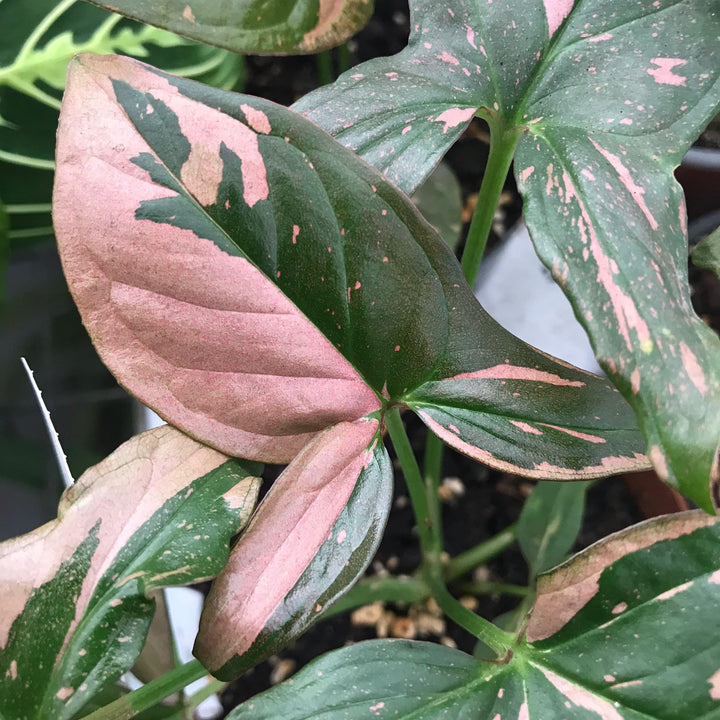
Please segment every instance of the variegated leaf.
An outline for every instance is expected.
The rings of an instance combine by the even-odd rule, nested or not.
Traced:
[[[0,717],[33,720],[63,720],[75,717],[93,696],[120,677],[133,663],[141,649],[155,606],[148,594],[152,589],[207,580],[221,570],[228,556],[230,539],[248,520],[258,493],[257,467],[235,461],[196,442],[167,425],[132,438],[99,464],[89,470],[62,496],[57,519],[28,534],[0,544],[0,708]]]
[[[265,461],[289,461],[314,434],[338,422],[357,420],[393,401],[454,412],[454,401],[433,396],[433,387],[451,387],[457,375],[478,373],[477,393],[496,384],[491,370],[511,361],[520,374],[543,372],[570,380],[519,387],[510,406],[502,392],[491,396],[485,414],[510,415],[499,420],[521,442],[515,458],[511,444],[493,443],[491,433],[465,435],[464,444],[489,441],[487,450],[473,446],[488,462],[513,463],[531,470],[537,460],[522,449],[528,433],[509,421],[521,414],[552,426],[539,442],[562,438],[572,449],[552,453],[560,477],[581,477],[610,457],[612,469],[642,466],[642,442],[628,407],[604,380],[572,370],[534,350],[501,329],[477,304],[452,253],[402,193],[318,128],[285,108],[254,98],[225,93],[167,75],[129,59],[83,57],[73,66],[61,120],[55,202],[55,223],[65,273],[85,323],[104,361],[126,387],[175,425],[223,451]],[[469,403],[473,423],[486,424],[481,405]],[[100,128],[86,108],[102,113],[105,121]],[[533,435],[529,447],[534,453],[539,440]],[[599,433],[605,442],[587,440]]]
[[[600,364],[634,407],[657,473],[709,511],[720,480],[720,342],[692,311],[687,285],[685,208],[672,171],[698,133],[719,109],[720,21],[716,0],[593,0],[529,0],[518,14],[514,1],[420,0],[412,4],[410,45],[397,56],[369,61],[343,74],[336,83],[302,98],[294,107],[325,128],[409,191],[418,186],[476,113],[490,121],[494,143],[513,143],[522,131],[514,169],[524,198],[526,219],[539,254],[573,303],[577,315],[588,332]]]
[[[445,353],[429,380],[404,395],[403,399],[435,433],[451,446],[482,462],[502,470],[533,478],[563,480],[605,476],[616,472],[637,470],[648,466],[634,418],[618,392],[604,380],[595,375],[560,362],[528,346],[496,325],[468,293],[459,272],[448,298],[452,305],[450,339]],[[492,327],[493,341],[484,341],[471,328]]]
[[[507,720],[714,720],[720,711],[720,627],[715,618],[720,595],[720,522],[699,512],[654,520],[621,533],[579,555],[540,580],[539,595],[529,628],[530,644],[520,640],[506,662],[482,662],[456,650],[426,643],[387,639],[360,643],[328,654],[310,664],[290,680],[244,703],[229,715],[229,720],[274,720],[280,711],[285,720],[392,718],[400,720],[439,720],[449,718]]]
[[[232,553],[227,566],[215,581],[205,607],[195,650],[198,657],[217,677],[230,679],[286,646],[298,635],[323,616],[325,610],[355,582],[369,564],[379,544],[391,505],[393,475],[389,459],[380,439],[377,420],[361,420],[354,423],[342,423],[322,433],[297,456],[275,483]]]
[[[232,3],[218,3],[214,0],[165,0],[161,7],[139,0],[114,0],[110,3],[100,0],[90,0],[96,4],[116,11],[140,21],[162,27],[189,38],[228,49],[236,53],[277,55],[311,53],[339,45],[365,25],[373,11],[373,0],[275,0],[268,2],[261,0],[238,0]]]

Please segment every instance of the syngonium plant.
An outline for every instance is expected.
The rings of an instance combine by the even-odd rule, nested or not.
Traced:
[[[718,340],[690,309],[687,287],[685,209],[671,170],[718,107],[720,12],[714,0],[611,2],[533,1],[518,7],[507,0],[440,3],[418,0],[412,8],[410,43],[400,55],[367,62],[287,109],[261,99],[207,87],[126,58],[79,56],[71,65],[59,129],[53,217],[67,282],[100,355],[122,384],[187,436],[188,447],[212,446],[212,462],[157,497],[141,517],[185,531],[206,515],[198,504],[176,525],[164,514],[166,498],[194,497],[220,511],[229,488],[207,481],[211,468],[231,468],[243,478],[258,473],[248,462],[290,463],[257,510],[209,593],[196,645],[197,661],[161,687],[170,692],[204,671],[228,680],[284,646],[327,611],[364,571],[378,544],[390,505],[393,476],[383,437],[389,433],[409,486],[423,553],[422,582],[444,611],[496,653],[491,663],[424,642],[376,641],[333,652],[284,685],[237,708],[231,718],[448,717],[632,719],[712,718],[720,711],[720,631],[713,615],[720,591],[719,523],[702,511],[656,520],[607,539],[539,578],[534,609],[513,632],[504,631],[461,606],[445,588],[436,476],[423,480],[399,415],[412,410],[445,443],[488,465],[542,480],[581,480],[649,466],[645,451],[660,475],[711,514],[717,501],[720,386]],[[5,618],[0,670],[0,717],[77,718],[99,690],[133,662],[151,609],[142,600],[146,588],[178,572],[186,579],[201,568],[158,571],[123,559],[137,536],[122,531],[100,559],[92,553],[109,517],[102,505],[79,525],[69,522],[73,491],[53,530],[68,536],[41,577],[35,572],[39,532],[0,547],[15,589]],[[536,249],[573,302],[612,383],[547,356],[510,335],[484,312],[470,290],[503,181],[512,159]],[[405,194],[422,182],[475,115],[486,118],[492,133],[490,156],[461,265]],[[57,624],[56,641],[36,648],[30,638],[61,592],[81,598]],[[128,717],[161,697],[151,684],[91,717]],[[103,636],[105,625],[85,617],[112,608],[114,622],[135,623],[134,634]],[[208,2],[169,7],[168,16],[201,19]],[[125,494],[140,482],[118,461],[111,463]],[[86,655],[92,647],[104,673],[93,676]],[[126,576],[141,608],[124,601]],[[122,557],[128,576],[106,572]],[[536,547],[532,573],[547,568]],[[122,11],[132,15],[142,4],[128,1]],[[222,463],[227,455],[245,459],[236,466]],[[555,563],[570,545],[552,550]],[[176,554],[165,544],[160,559]]]

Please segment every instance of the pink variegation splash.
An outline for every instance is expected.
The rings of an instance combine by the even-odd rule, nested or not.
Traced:
[[[442,112],[436,117],[431,119],[435,122],[441,122],[444,124],[443,131],[443,135],[451,129],[471,119],[475,114],[477,108],[451,108]]]
[[[547,17],[549,36],[552,37],[570,13],[573,8],[575,0],[543,0],[545,11]]]
[[[645,189],[635,182],[630,171],[623,163],[619,157],[603,148],[591,138],[589,139],[595,148],[610,164],[617,173],[620,180],[645,216],[652,230],[657,230],[659,226],[657,221],[644,200]]]
[[[687,78],[674,72],[674,68],[683,66],[687,64],[687,60],[680,58],[673,58],[657,57],[650,60],[656,67],[647,69],[647,74],[651,75],[656,83],[674,86],[686,86],[687,82]]]
[[[353,423],[342,423],[326,431],[300,453],[273,485],[232,554],[226,568],[216,580],[206,603],[195,652],[209,668],[218,669],[250,648],[318,552],[348,501],[358,479],[373,453],[370,448],[378,428],[377,421],[361,421]],[[338,536],[333,543],[342,546]]]
[[[619,713],[611,701],[593,693],[585,688],[544,668],[541,671],[550,682],[554,685],[556,689],[576,707],[593,712],[599,720],[624,720],[623,716]]]
[[[553,373],[529,367],[502,364],[472,372],[458,374],[448,380],[477,379],[508,380],[515,380],[544,383],[557,386],[584,387],[585,383],[581,381],[565,379]]]

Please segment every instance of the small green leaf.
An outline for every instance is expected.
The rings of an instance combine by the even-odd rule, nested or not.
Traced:
[[[248,0],[232,3],[219,4],[214,0],[167,0],[159,7],[140,0],[113,0],[112,4],[99,0],[90,0],[96,4],[148,24],[162,27],[189,38],[231,50],[237,53],[278,55],[312,53],[341,44],[365,25],[373,10],[373,0],[341,0],[330,3],[319,0]]]
[[[234,548],[228,564],[213,584],[202,617],[194,652],[215,677],[229,680],[281,649],[323,616],[332,603],[347,591],[368,566],[380,542],[391,505],[393,476],[389,457],[379,438],[377,421],[362,420],[355,423],[342,423],[320,434],[291,463],[266,496],[239,543]]]
[[[2,306],[5,296],[7,269],[9,253],[9,219],[5,207],[0,200],[0,307]]]
[[[445,720],[449,718],[551,720],[715,720],[720,709],[720,625],[715,621],[720,594],[720,522],[699,512],[654,520],[618,534],[578,555],[557,570],[540,578],[539,596],[528,633],[548,637],[530,644],[520,641],[506,664],[477,661],[461,652],[437,645],[399,640],[368,641],[331,652],[308,665],[290,680],[253,698],[231,712],[228,720],[274,720],[282,714],[283,720],[356,720],[375,717],[399,720]]]
[[[538,574],[560,563],[571,549],[581,528],[588,483],[539,482],[525,503],[518,522],[518,541],[524,556],[529,565],[532,582]]]
[[[462,194],[460,184],[455,174],[446,163],[441,162],[419,188],[412,194],[412,200],[425,218],[439,233],[449,247],[455,250],[458,244],[462,228]]]
[[[62,497],[56,520],[29,534],[0,544],[0,603],[0,713],[1,717],[41,720],[63,720],[74,717],[94,695],[113,682],[132,665],[140,651],[155,607],[147,595],[154,589],[206,580],[221,570],[228,555],[230,539],[248,520],[257,496],[260,481],[251,475],[258,467],[245,466],[199,444],[167,425],[136,436],[83,475]]]
[[[0,196],[8,206],[12,230],[12,248],[26,247],[29,242],[52,238],[52,222],[50,212],[57,122],[67,63],[78,52],[110,53],[115,52],[141,57],[181,75],[193,77],[221,87],[234,88],[244,77],[244,59],[229,52],[193,43],[165,31],[132,22],[78,0],[1,0],[0,5]]]
[[[691,256],[695,265],[712,271],[716,276],[720,277],[720,227],[701,241],[694,249]]]

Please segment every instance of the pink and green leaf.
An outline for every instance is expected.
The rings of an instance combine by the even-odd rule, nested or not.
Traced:
[[[219,678],[230,679],[286,646],[308,627],[322,617],[326,609],[351,586],[367,567],[379,544],[391,504],[393,475],[389,459],[380,439],[377,420],[361,420],[354,423],[341,423],[321,434],[298,455],[274,484],[232,554],[226,567],[214,583],[206,604],[195,649],[197,657]]]
[[[214,0],[165,0],[161,8],[140,0],[114,0],[110,3],[100,0],[90,0],[96,4],[148,24],[159,26],[178,34],[208,44],[223,47],[237,53],[278,55],[312,53],[341,44],[365,25],[373,10],[373,0],[275,0],[268,2],[261,0],[243,0],[231,3],[219,3]]]
[[[552,358],[520,341],[494,322],[474,299],[460,276],[449,284],[448,296],[451,303],[450,340],[432,378],[403,396],[402,400],[437,434],[450,446],[490,466],[529,477],[564,480],[598,477],[648,467],[648,461],[643,452],[643,440],[630,407],[606,380]]]
[[[57,519],[31,533],[0,544],[0,717],[58,720],[74,717],[96,693],[116,681],[133,663],[140,652],[155,604],[147,595],[154,589],[209,579],[221,570],[228,556],[230,539],[247,523],[256,500],[259,484],[253,464],[242,464],[196,442],[167,425],[132,438],[97,466],[89,470],[62,496]]]
[[[72,67],[61,120],[55,202],[56,231],[66,276],[85,323],[102,358],[120,382],[174,425],[222,451],[264,461],[289,461],[317,433],[338,422],[350,422],[378,411],[386,400],[412,401],[428,416],[454,407],[434,395],[433,387],[453,388],[459,375],[483,373],[506,362],[563,377],[574,372],[512,337],[484,313],[468,288],[455,257],[404,194],[324,132],[291,111],[262,100],[211,89],[167,75],[129,59],[81,57]],[[628,407],[606,382],[582,373],[565,387],[534,382],[518,388],[511,408],[500,392],[485,407],[464,396],[468,429],[464,443],[491,443],[482,456],[532,468],[522,448],[558,438],[573,445],[563,477],[581,477],[607,457],[630,458],[612,468],[642,465],[642,443]],[[513,446],[500,447],[470,429],[508,411],[516,414],[500,421],[521,444],[514,460]],[[510,421],[530,418],[567,429],[530,437]],[[615,427],[600,444],[576,437]],[[468,386],[481,395],[496,382],[485,378]],[[100,128],[84,109],[91,105],[107,119]]]
[[[251,699],[228,715],[230,720],[271,720],[281,707],[287,720],[341,717],[351,720],[370,717],[434,720],[452,717],[531,720],[712,720],[720,709],[720,627],[714,618],[720,597],[720,522],[699,512],[655,520],[624,531],[580,554],[549,575],[541,576],[538,600],[530,622],[529,637],[551,635],[529,644],[520,640],[508,664],[480,662],[459,651],[428,643],[382,640],[361,643],[327,654],[309,665],[289,681]]]
[[[656,472],[709,511],[717,494],[720,435],[720,342],[692,311],[687,284],[685,208],[672,172],[695,137],[718,110],[720,20],[714,0],[643,0],[639,2],[575,2],[571,0],[535,0],[524,4],[521,15],[509,0],[481,4],[424,2],[413,5],[409,46],[397,56],[367,62],[342,75],[335,84],[302,98],[294,107],[322,126],[410,192],[422,181],[476,112],[490,120],[499,143],[503,132],[526,131],[518,146],[515,169],[529,227],[539,254],[569,297],[590,337],[601,365],[635,409]]]

